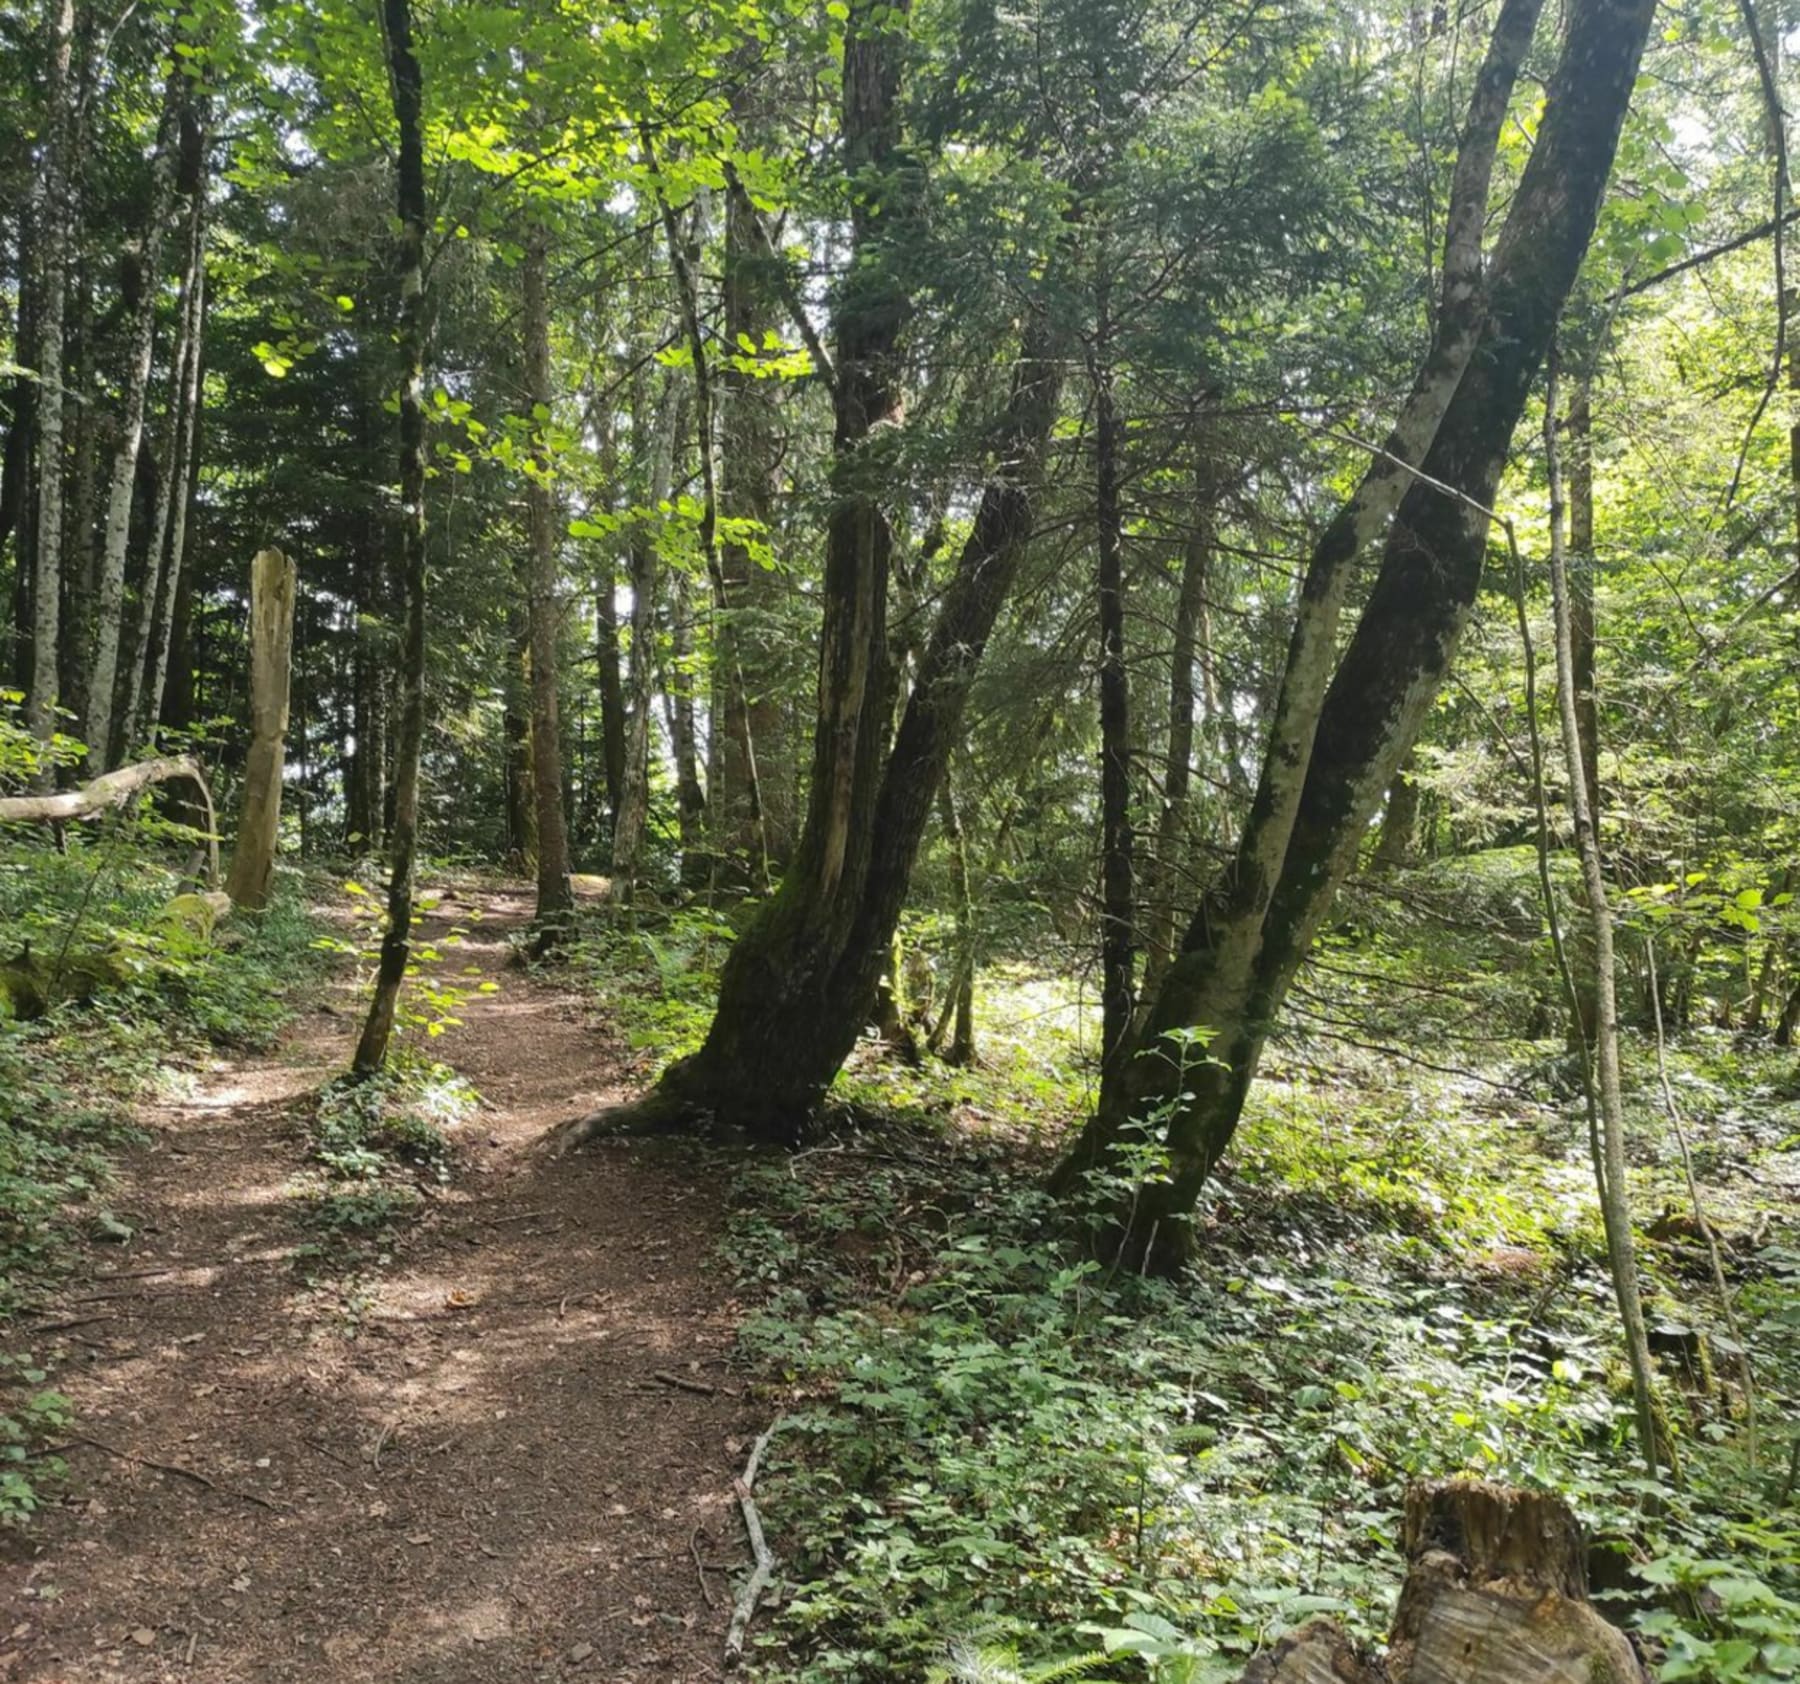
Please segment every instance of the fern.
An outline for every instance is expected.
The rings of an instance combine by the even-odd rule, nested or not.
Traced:
[[[1093,1678],[1108,1657],[1098,1652],[1064,1658],[1027,1667],[1015,1647],[962,1641],[949,1644],[946,1665],[932,1670],[928,1684],[1059,1684],[1076,1678]]]

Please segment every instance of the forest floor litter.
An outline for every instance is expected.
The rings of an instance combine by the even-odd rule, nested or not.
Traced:
[[[293,1186],[306,1173],[305,1110],[323,1083],[346,1068],[359,1015],[349,979],[305,1007],[272,1056],[218,1057],[186,1096],[143,1111],[147,1143],[122,1157],[116,1206],[133,1235],[113,1256],[102,1246],[41,1312],[35,1332],[76,1412],[60,1499],[0,1558],[0,1678],[20,1684],[98,1684],[104,1680],[250,1684],[355,1678],[393,1684],[592,1678],[627,1683],[720,1676],[735,1579],[751,1566],[734,1483],[765,1420],[726,1375],[737,1314],[716,1255],[723,1195],[686,1143],[635,1143],[553,1160],[536,1148],[551,1124],[614,1097],[622,1060],[578,996],[512,968],[510,942],[532,911],[525,888],[489,885],[451,893],[429,914],[425,936],[479,910],[459,958],[499,990],[469,996],[440,1049],[483,1097],[455,1134],[456,1171],[377,1267],[308,1273]]]

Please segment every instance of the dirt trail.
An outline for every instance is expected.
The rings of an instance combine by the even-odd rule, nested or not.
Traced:
[[[308,1290],[291,1259],[299,1234],[290,1186],[302,1163],[295,1104],[349,1057],[356,1001],[309,1010],[273,1057],[220,1064],[190,1100],[145,1115],[152,1143],[126,1160],[116,1201],[138,1236],[69,1288],[39,1351],[61,1347],[57,1383],[74,1398],[80,1430],[136,1462],[82,1441],[69,1447],[70,1487],[29,1546],[0,1562],[0,1678],[46,1684],[119,1680],[222,1684],[357,1680],[396,1684],[484,1684],[512,1680],[695,1681],[719,1676],[731,1568],[745,1556],[730,1483],[758,1423],[726,1368],[734,1316],[717,1258],[718,1171],[696,1147],[614,1146],[551,1164],[531,1149],[550,1123],[605,1098],[619,1063],[576,999],[506,968],[506,940],[531,910],[524,891],[481,889],[446,902],[445,918],[485,913],[464,950],[502,989],[471,1000],[443,1049],[489,1102],[459,1133],[456,1181],[361,1292]],[[710,1397],[655,1381],[670,1369],[719,1387]]]

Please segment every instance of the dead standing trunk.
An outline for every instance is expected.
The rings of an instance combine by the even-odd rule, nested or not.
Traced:
[[[528,240],[523,269],[525,357],[529,399],[537,438],[527,490],[530,553],[527,574],[527,609],[529,622],[531,771],[536,829],[536,921],[546,928],[573,910],[568,837],[563,798],[559,706],[556,498],[552,482],[553,466],[544,437],[550,425],[551,389],[547,238],[539,231]]]
[[[401,664],[402,690],[391,837],[391,874],[386,919],[373,997],[353,1061],[354,1074],[372,1075],[384,1066],[409,957],[418,819],[420,768],[424,721],[426,553],[424,371],[427,335],[424,253],[427,213],[423,153],[423,78],[413,48],[410,0],[383,0],[382,18],[392,100],[399,136],[396,188],[400,293],[397,332],[401,371],[399,443],[399,574],[405,601]]]
[[[256,911],[267,905],[278,841],[286,732],[289,712],[290,670],[297,580],[295,565],[277,549],[259,551],[252,564],[250,623],[251,652],[250,699],[252,734],[244,780],[243,810],[226,891],[234,905]]]
[[[1199,1191],[1232,1137],[1274,1016],[1447,669],[1479,585],[1491,506],[1512,434],[1593,230],[1653,10],[1652,0],[1573,0],[1539,135],[1483,283],[1479,240],[1496,137],[1536,7],[1531,0],[1508,0],[1479,80],[1457,167],[1438,334],[1391,452],[1409,462],[1420,432],[1429,445],[1397,508],[1376,583],[1343,658],[1333,663],[1336,623],[1369,480],[1329,531],[1307,574],[1264,773],[1232,874],[1200,908],[1149,1012],[1114,1105],[1094,1117],[1055,1178],[1065,1191],[1108,1160],[1113,1145],[1137,1118],[1167,1117],[1168,1177],[1147,1181],[1121,1198],[1109,1246],[1137,1260],[1173,1267],[1191,1244],[1188,1220]],[[1194,1029],[1210,1037],[1203,1060],[1187,1043]],[[1451,345],[1475,342],[1446,369],[1438,371]]]

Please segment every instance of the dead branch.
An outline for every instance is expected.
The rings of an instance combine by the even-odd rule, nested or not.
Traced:
[[[255,1493],[235,1488],[221,1486],[205,1475],[185,1465],[161,1461],[125,1450],[85,1433],[73,1433],[74,1441],[88,1445],[122,1461],[182,1478],[221,1495],[229,1496],[276,1513],[283,1512],[279,1505]]]
[[[733,1670],[741,1661],[751,1619],[773,1573],[774,1558],[767,1544],[752,1490],[761,1459],[771,1439],[784,1423],[785,1417],[778,1417],[755,1442],[742,1477],[734,1482],[734,1491],[742,1512],[747,1537],[754,1559],[752,1571],[737,1594],[726,1639],[724,1665],[727,1671]]]
[[[157,757],[106,773],[75,789],[44,795],[0,797],[0,822],[58,823],[92,818],[123,804],[153,784],[188,779],[199,790],[206,813],[210,880],[215,883],[220,875],[216,817],[210,787],[200,763],[191,756]]]

